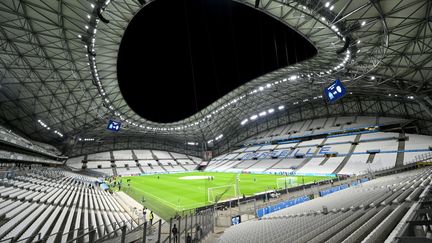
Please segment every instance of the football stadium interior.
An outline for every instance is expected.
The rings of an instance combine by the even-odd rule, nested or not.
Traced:
[[[228,242],[432,242],[432,0],[126,0],[0,0],[0,242]]]

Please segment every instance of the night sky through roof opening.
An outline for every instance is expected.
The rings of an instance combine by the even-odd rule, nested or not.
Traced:
[[[251,80],[276,69],[310,58],[316,54],[316,49],[306,40],[296,32],[275,19],[257,10],[230,0],[156,0],[144,8],[132,19],[123,37],[120,47],[117,66],[119,85],[123,96],[130,107],[145,119],[163,123],[175,122],[189,117],[209,105],[234,89]]]

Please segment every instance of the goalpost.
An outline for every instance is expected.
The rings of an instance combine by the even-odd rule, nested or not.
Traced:
[[[213,187],[208,188],[208,202],[213,203],[215,203],[223,199],[233,198],[238,196],[238,194],[237,189],[235,184],[231,184],[229,185]]]
[[[284,189],[299,185],[297,183],[297,177],[284,177],[282,178],[277,178],[276,180],[277,188],[280,189]]]

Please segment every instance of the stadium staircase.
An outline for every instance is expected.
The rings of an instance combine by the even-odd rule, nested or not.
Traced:
[[[110,158],[112,171],[113,171],[113,175],[117,177],[118,175],[115,162],[115,158],[113,152],[114,151],[109,151]]]
[[[275,163],[271,166],[264,170],[265,171],[267,171],[273,168],[278,164],[280,163],[278,162],[280,162],[284,159],[276,159],[277,162]]]
[[[151,151],[151,155],[153,159],[157,162],[158,166],[162,168],[162,170],[168,173],[169,171],[165,168],[163,164],[159,162],[159,158],[152,152],[154,151]],[[153,169],[152,165],[151,168]]]
[[[344,158],[340,164],[338,166],[333,172],[333,174],[338,174],[343,168],[346,165],[355,149],[360,140],[361,134],[357,134],[354,140],[354,143],[352,144],[350,149],[348,153]]]
[[[312,156],[310,157],[305,157],[305,159],[299,164],[295,170],[296,171],[300,169],[309,162],[312,158]],[[314,156],[320,149],[321,148],[316,148],[315,152],[314,150]]]
[[[299,130],[299,131],[306,130],[304,129],[303,129],[307,123],[311,123],[313,121],[309,120],[307,120],[303,122]]]
[[[138,160],[138,156],[137,158],[136,154],[134,150],[131,150],[131,152],[133,160],[137,162]]]
[[[324,138],[322,142],[320,144],[315,150],[312,156],[308,157],[303,161],[299,164],[295,170],[296,171],[298,171],[300,169],[309,162],[312,158],[316,156],[321,149],[323,145],[324,145],[327,139],[328,138]]]
[[[160,159],[154,154],[152,150],[150,150],[152,158],[157,161]]]
[[[189,170],[185,168],[182,164],[178,162],[176,158],[170,153],[168,151],[168,153],[172,159],[173,160],[177,163],[176,164],[186,171],[187,171]]]
[[[212,170],[214,170],[221,167],[222,166],[226,165],[226,163],[220,163],[220,164],[212,168]],[[227,163],[229,162],[228,160]],[[214,161],[213,163],[215,163]]]
[[[111,166],[112,172],[113,170],[113,175],[117,177],[118,175],[117,170],[117,166],[116,168],[114,163],[114,166]]]
[[[189,160],[191,161],[196,165],[200,164],[196,162],[192,159],[194,158],[189,157],[191,156],[186,155]]]
[[[245,170],[250,168],[257,164],[261,161],[261,159],[257,159],[257,161],[256,162],[251,164],[251,165],[244,168],[243,169]],[[234,166],[233,168],[235,168]]]
[[[139,162],[138,157],[136,155],[134,150],[131,150],[132,157],[136,164],[136,165],[139,169],[141,173],[145,173],[145,172],[142,168],[140,163]]]
[[[321,166],[325,165],[325,164],[329,159],[331,157],[325,157],[323,161],[322,162],[321,161],[319,165]]]
[[[115,162],[115,159],[113,151],[109,151],[110,159],[111,162]]]
[[[138,167],[141,172],[141,173],[145,173],[145,172],[142,168],[140,163],[136,162],[137,167]]]
[[[113,173],[113,175],[117,177],[118,175],[115,163],[112,163],[111,166]]]
[[[263,171],[267,171],[273,168],[279,164],[283,159],[282,157],[281,159],[279,159],[276,163],[269,167],[265,170]],[[298,144],[296,144],[292,147],[292,151],[294,151],[298,146]],[[303,165],[304,160],[302,163]],[[305,162],[304,164],[306,164]]]
[[[229,166],[230,167],[226,167],[223,171],[227,171],[232,168],[236,168],[238,164],[239,164],[243,161],[241,160],[233,160]]]
[[[370,153],[372,154],[369,154],[367,161],[366,159],[366,164],[370,163],[374,163],[373,162],[374,159],[376,154],[374,153]]]
[[[166,172],[169,172],[164,166],[163,164],[158,161],[157,160],[158,165]]]
[[[176,160],[175,161],[177,164],[178,165],[186,171],[188,171],[188,169],[187,169],[180,163]]]
[[[311,127],[313,123],[313,120],[311,120],[309,124],[308,124],[304,130],[308,131],[312,130]]]
[[[295,124],[293,123],[291,124],[290,124],[287,126],[283,127],[283,128],[279,134],[285,134],[286,132],[290,130],[290,128]],[[278,127],[274,128],[277,129],[277,128]]]
[[[229,169],[236,165],[237,164],[241,162],[242,161],[236,160],[229,160],[224,163],[222,163],[212,168],[213,172],[214,170],[221,171],[220,169],[225,166],[224,171]]]

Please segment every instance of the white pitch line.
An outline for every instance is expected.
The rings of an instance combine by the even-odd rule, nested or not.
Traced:
[[[149,194],[153,197],[157,198],[157,199],[166,203],[170,205],[172,206],[170,207],[173,207],[178,210],[181,209],[181,208],[180,208],[176,205],[172,203],[160,198],[161,197],[158,197],[151,193],[146,192],[143,194]],[[198,205],[200,204],[186,204],[188,205],[184,205],[181,207],[184,209],[186,207]],[[142,192],[139,188],[138,190],[141,192]],[[206,205],[202,205],[200,206],[204,206]]]

